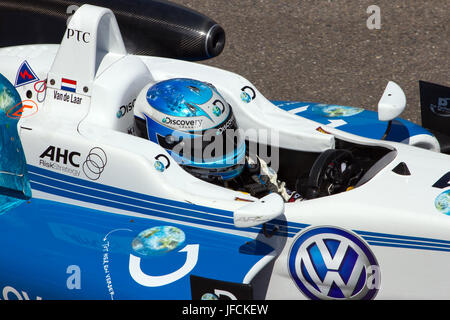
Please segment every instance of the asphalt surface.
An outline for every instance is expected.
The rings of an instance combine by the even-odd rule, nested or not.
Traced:
[[[226,33],[226,46],[221,55],[203,63],[238,73],[248,79],[269,99],[319,102],[361,107],[374,111],[388,81],[393,80],[402,87],[407,97],[408,105],[401,117],[421,124],[418,79],[450,86],[449,62],[450,44],[450,1],[446,0],[372,0],[368,1],[346,0],[275,1],[271,0],[172,0],[209,16],[223,26]],[[366,24],[371,14],[366,11],[371,4],[380,7],[381,28],[370,30]]]

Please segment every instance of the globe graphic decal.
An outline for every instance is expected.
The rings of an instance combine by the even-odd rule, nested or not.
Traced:
[[[245,92],[242,92],[240,96],[242,101],[247,102],[245,103],[249,103],[251,100],[251,98],[249,94]]]
[[[215,106],[213,109],[213,114],[218,117],[219,116],[221,115],[221,111],[219,107]]]
[[[154,165],[156,170],[162,172],[165,170],[165,166],[164,165],[161,161],[157,160],[158,161],[155,161]]]
[[[19,135],[18,136],[17,125],[19,118],[13,118],[8,116],[8,112],[16,106],[19,111],[22,105],[20,95],[11,83],[4,76],[0,74],[0,126],[1,130],[0,139],[0,148],[1,152],[0,163],[0,186],[5,189],[0,198],[0,214],[4,213],[16,206],[31,196],[31,189],[26,168],[26,161]]]
[[[201,300],[218,300],[218,297],[214,294],[210,293],[206,293],[202,295]]]
[[[319,104],[312,107],[312,111],[321,116],[334,118],[332,117],[346,117],[355,115],[360,113],[364,111],[364,109],[363,108],[351,107],[347,106],[329,105]]]
[[[447,190],[440,194],[435,200],[435,206],[438,211],[444,214],[449,215],[450,215],[450,190]]]
[[[9,110],[11,108],[15,105],[15,102],[20,102],[20,100],[16,99],[16,98],[11,90],[4,83],[0,83],[0,108],[2,112],[6,114]]]
[[[141,255],[148,256],[158,256],[169,252],[176,249],[184,243],[185,239],[185,233],[180,229],[176,227],[172,226],[157,226],[145,230],[139,233],[137,237],[136,236],[132,242],[132,247],[134,251]]]

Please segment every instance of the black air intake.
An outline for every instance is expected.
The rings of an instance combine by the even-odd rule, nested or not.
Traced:
[[[75,0],[0,0],[0,47],[26,44],[51,43],[60,43],[65,31],[68,19],[78,7],[85,3],[110,8],[115,14],[128,52],[133,54],[159,56],[188,60],[202,60],[214,57],[221,53],[225,44],[225,33],[222,27],[209,18],[189,8],[162,0],[87,0],[83,1]]]

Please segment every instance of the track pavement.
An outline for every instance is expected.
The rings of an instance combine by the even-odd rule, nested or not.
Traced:
[[[450,86],[449,65],[450,41],[450,0],[429,0],[425,1],[409,0],[311,0],[307,1],[291,0],[276,1],[270,0],[172,0],[194,9],[210,17],[223,26],[226,32],[226,47],[220,56],[203,63],[235,72],[247,78],[269,99],[292,100],[329,103],[361,107],[374,110],[388,81],[393,80],[403,88],[407,97],[408,105],[401,117],[421,124],[418,79]],[[370,5],[376,5],[380,8],[381,28],[372,30],[367,27],[367,21],[371,15],[367,10]]]

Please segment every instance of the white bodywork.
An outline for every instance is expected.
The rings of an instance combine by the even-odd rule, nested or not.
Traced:
[[[114,16],[108,9],[85,5],[79,9],[70,21],[68,30],[82,30],[78,37],[69,35],[67,30],[61,45],[43,45],[12,47],[0,49],[0,71],[13,83],[19,67],[25,59],[40,79],[47,79],[46,99],[41,99],[34,89],[34,83],[17,88],[23,99],[30,89],[38,105],[38,112],[19,121],[19,131],[28,164],[89,180],[89,172],[84,174],[83,161],[93,148],[101,148],[107,156],[107,162],[95,181],[107,185],[155,196],[238,212],[247,212],[245,208],[248,202],[236,201],[236,198],[253,200],[259,205],[258,210],[272,212],[279,210],[248,195],[204,182],[190,175],[172,160],[168,169],[162,172],[155,169],[156,156],[161,155],[171,158],[162,147],[129,133],[134,133],[133,112],[126,112],[120,118],[116,116],[122,106],[130,106],[141,90],[149,83],[177,77],[191,78],[212,83],[232,106],[240,129],[264,129],[278,133],[279,140],[270,142],[288,149],[318,152],[335,147],[335,138],[362,144],[384,146],[397,152],[393,160],[368,182],[352,190],[328,197],[281,205],[282,214],[280,219],[307,226],[298,232],[317,226],[334,226],[348,230],[450,241],[450,218],[435,209],[434,200],[444,190],[431,187],[434,183],[450,170],[450,156],[398,143],[361,138],[282,111],[265,98],[252,84],[239,75],[208,66],[183,61],[154,57],[127,55]],[[390,240],[380,241],[373,240],[370,248],[378,261],[381,274],[381,286],[376,298],[449,298],[450,279],[444,276],[443,268],[450,264],[450,252],[436,250],[433,241],[423,244],[424,249],[387,246]],[[302,299],[306,297],[291,278],[288,268],[288,258],[296,232],[288,237],[275,236],[267,238],[258,233],[258,238],[276,249],[277,255],[273,263],[259,273],[256,269],[246,281],[254,283],[256,298],[281,299]],[[79,168],[64,164],[57,169],[45,167],[40,156],[50,146],[80,154],[73,157]],[[33,197],[55,200],[132,216],[148,217],[137,213],[67,199],[43,192],[33,191]],[[247,104],[240,97],[243,88],[247,86],[255,91],[257,97]],[[62,78],[76,80],[76,93],[61,90]],[[402,176],[391,171],[401,162],[407,163],[411,176]],[[217,227],[207,227],[214,230],[255,237],[255,233],[250,233],[236,229],[221,229]],[[257,295],[257,288],[268,281],[268,291],[262,296]],[[329,134],[316,131],[321,125]],[[207,228],[200,224],[185,223],[202,228]]]

